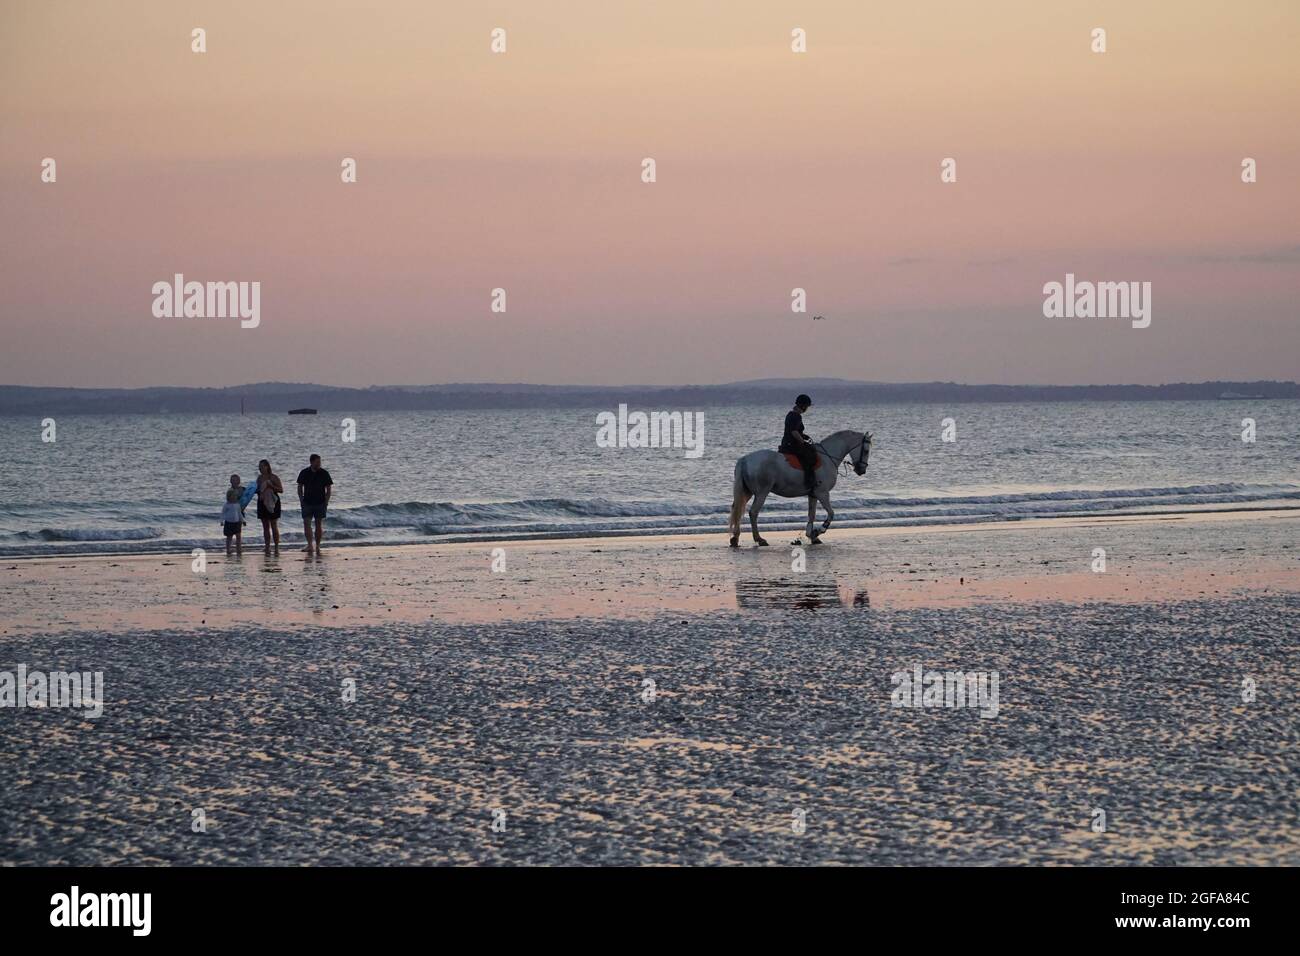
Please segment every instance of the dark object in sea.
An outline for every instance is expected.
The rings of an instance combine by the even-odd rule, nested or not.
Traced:
[[[317,410],[313,408],[301,408],[297,409],[292,409],[288,411],[288,415],[313,415],[317,414]]]

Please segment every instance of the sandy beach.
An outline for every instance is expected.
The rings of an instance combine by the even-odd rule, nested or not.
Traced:
[[[1296,774],[1300,553],[1294,512],[1251,514],[1046,520],[923,529],[833,530],[795,571],[794,533],[770,533],[766,550],[695,536],[327,549],[322,556],[209,553],[199,574],[189,554],[5,560],[0,566],[0,666],[104,672],[107,700],[98,720],[65,709],[0,709],[0,754],[11,771],[0,801],[0,861],[7,863],[479,863],[1300,864]],[[893,707],[891,676],[917,667],[999,674],[998,710]],[[1096,548],[1106,549],[1106,571],[1094,572]],[[193,832],[194,810],[203,810],[205,832]]]

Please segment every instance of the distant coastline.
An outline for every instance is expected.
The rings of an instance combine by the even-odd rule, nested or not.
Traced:
[[[810,379],[764,379],[708,386],[567,386],[483,383],[352,388],[302,383],[263,383],[217,388],[161,387],[118,389],[0,386],[0,415],[215,413],[284,413],[304,406],[325,411],[400,411],[407,410],[604,407],[623,402],[662,408],[732,405],[789,404],[793,390],[812,390],[820,403],[919,403],[1137,401],[1206,401],[1239,396],[1253,400],[1300,399],[1300,384],[1288,381],[1218,381],[1153,385],[1076,385],[1070,386],[963,384],[951,382],[887,383],[814,378]]]

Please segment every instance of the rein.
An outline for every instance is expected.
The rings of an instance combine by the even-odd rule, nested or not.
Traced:
[[[836,461],[836,466],[838,474],[844,477],[848,476],[850,470],[859,462],[866,468],[867,462],[864,450],[869,443],[869,434],[864,432],[857,450],[857,463],[853,460],[847,448],[842,457],[836,459],[821,442],[813,443],[814,448],[820,449],[829,458]]]

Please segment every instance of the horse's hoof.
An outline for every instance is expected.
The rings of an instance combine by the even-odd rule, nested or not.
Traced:
[[[813,538],[811,542],[812,545],[822,545],[820,538]]]
[[[739,536],[731,537],[729,546],[734,549],[739,547]]]
[[[769,546],[768,542],[760,537],[760,538],[756,539],[757,541],[757,545],[761,547],[765,547]]]

